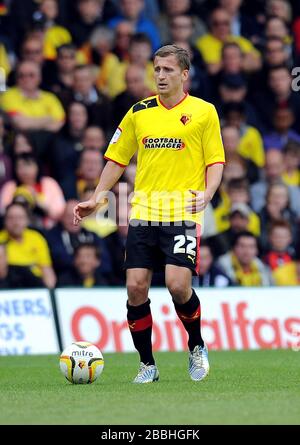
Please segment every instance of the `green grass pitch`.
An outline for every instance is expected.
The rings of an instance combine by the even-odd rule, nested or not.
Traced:
[[[236,351],[210,352],[211,373],[204,382],[191,382],[187,372],[187,353],[179,352],[157,353],[156,357],[161,379],[158,383],[134,386],[131,382],[136,373],[138,364],[137,354],[104,354],[105,366],[102,376],[92,385],[71,385],[59,371],[58,356],[36,356],[0,357],[0,424],[57,425],[63,424],[82,425],[117,425],[152,425],[251,424],[300,424],[300,353],[287,350]]]

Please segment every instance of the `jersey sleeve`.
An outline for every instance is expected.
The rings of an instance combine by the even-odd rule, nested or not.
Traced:
[[[136,138],[134,126],[132,113],[132,109],[130,109],[125,116],[117,129],[114,134],[104,155],[105,159],[113,161],[123,167],[125,167],[129,164],[130,160],[138,148],[138,143]]]
[[[218,163],[225,163],[225,156],[223,144],[221,134],[219,118],[215,108],[212,104],[211,108],[208,114],[207,123],[205,128],[203,132],[202,140],[202,144],[205,164],[207,167],[213,164]]]

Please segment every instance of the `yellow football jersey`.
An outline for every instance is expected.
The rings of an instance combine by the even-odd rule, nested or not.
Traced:
[[[163,104],[158,96],[153,96],[137,103],[128,111],[112,138],[104,157],[123,166],[127,165],[137,150],[137,169],[136,173],[134,195],[131,201],[132,206],[131,219],[137,219],[151,221],[190,221],[201,222],[201,213],[193,214],[186,211],[187,199],[193,197],[189,189],[205,191],[206,168],[212,164],[225,162],[224,151],[222,142],[218,115],[213,105],[201,99],[186,94],[185,98],[172,108],[168,108]]]
[[[52,264],[49,248],[46,240],[40,233],[35,230],[29,229],[25,229],[23,235],[22,240],[18,241],[10,237],[6,230],[0,230],[0,243],[5,243],[7,247],[7,260],[9,265],[28,266],[35,275],[40,276],[42,275],[42,267],[51,266]]]

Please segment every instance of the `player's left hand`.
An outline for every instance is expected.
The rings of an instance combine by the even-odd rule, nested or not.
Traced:
[[[187,200],[188,204],[186,208],[186,211],[193,214],[203,211],[211,200],[211,196],[205,191],[201,191],[191,190],[192,189],[188,190],[191,192],[193,196]]]

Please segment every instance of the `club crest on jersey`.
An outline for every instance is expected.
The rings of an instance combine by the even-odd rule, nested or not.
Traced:
[[[190,123],[191,121],[192,115],[190,114],[182,114],[180,120],[184,126],[185,125],[186,125]]]
[[[154,138],[147,136],[142,139],[142,142],[145,149],[165,149],[177,151],[184,149],[185,145],[181,138],[167,138],[169,137]]]

